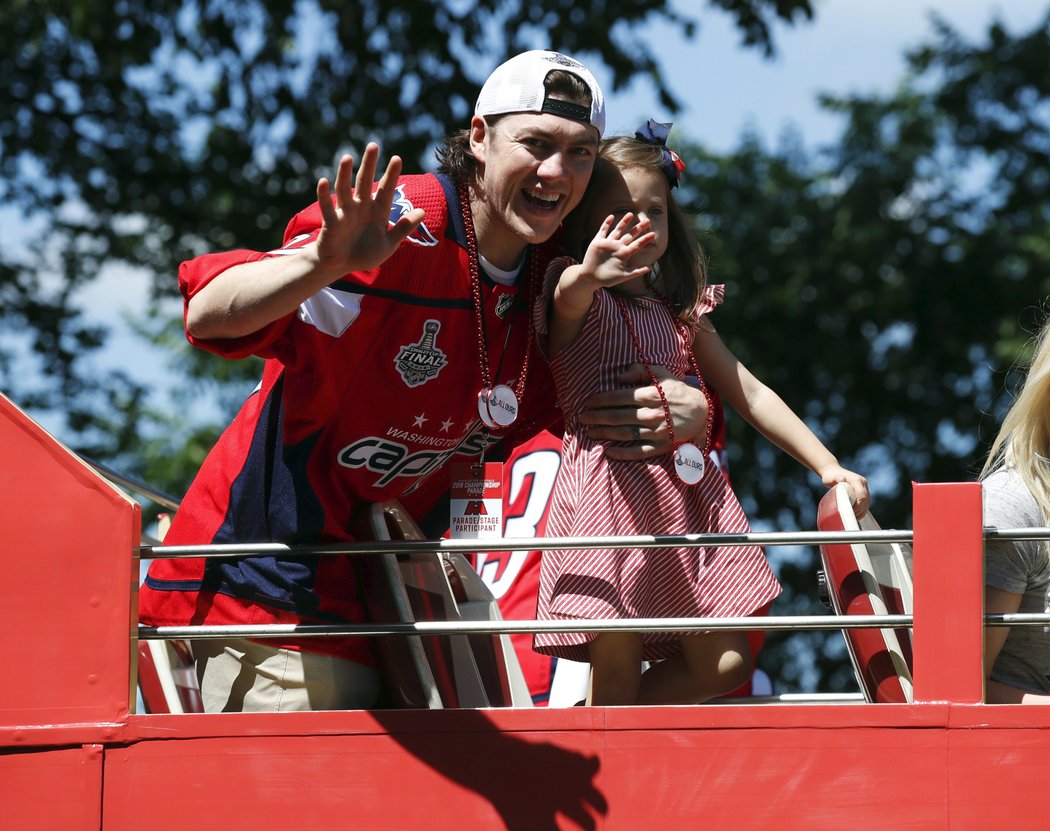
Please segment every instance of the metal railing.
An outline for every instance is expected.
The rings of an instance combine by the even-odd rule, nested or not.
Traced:
[[[656,549],[692,547],[811,545],[839,542],[874,543],[912,542],[912,531],[884,530],[848,532],[754,532],[742,534],[687,534],[579,537],[501,538],[497,540],[431,540],[400,542],[359,542],[319,545],[291,545],[280,543],[251,543],[181,546],[141,546],[140,556],[152,558],[217,558],[256,555],[292,554],[310,556],[356,555],[386,553],[484,553],[494,550],[509,551],[553,550],[578,548],[595,549],[620,549],[627,548]]]
[[[799,631],[897,628],[911,627],[912,615],[797,615],[772,617],[603,619],[487,621],[424,621],[394,624],[229,626],[141,627],[138,634],[142,639],[197,638],[335,637],[352,635],[376,637],[418,635],[519,634],[579,632],[728,631]],[[156,558],[228,558],[253,555],[363,555],[389,553],[484,553],[492,550],[531,551],[577,548],[611,550],[624,548],[663,549],[667,548],[760,545],[766,546],[834,543],[911,542],[912,531],[891,530],[847,532],[755,532],[744,534],[699,534],[611,537],[521,538],[493,540],[434,540],[407,542],[370,542],[329,545],[241,544],[186,546],[142,546],[141,556]],[[1050,626],[1050,614],[1016,614],[985,614],[987,626]],[[1050,529],[987,529],[985,539],[1050,539]]]
[[[911,627],[912,615],[797,615],[793,616],[726,618],[659,618],[612,620],[423,621],[394,624],[310,625],[138,627],[140,639],[187,639],[316,637],[493,634],[521,634],[578,632],[729,631],[807,631]],[[141,545],[138,552],[142,558],[229,558],[247,556],[342,556],[409,553],[487,553],[496,548],[501,551],[532,551],[582,548],[608,550],[635,548],[655,550],[686,547],[817,545],[836,543],[912,543],[913,532],[905,530],[825,532],[753,532],[741,534],[693,534],[580,537],[504,538],[497,540],[438,540],[386,542],[361,542],[321,545],[290,545],[279,543],[255,543],[187,546]],[[135,479],[121,474],[101,464],[85,459],[101,475],[118,485],[138,493],[171,510],[177,510],[179,501]],[[1050,626],[1050,613],[984,614],[986,627]],[[1050,540],[1050,527],[1006,528],[984,527],[983,538],[1013,541]]]

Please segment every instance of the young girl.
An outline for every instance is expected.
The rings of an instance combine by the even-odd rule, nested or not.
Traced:
[[[550,360],[565,421],[563,459],[547,529],[549,537],[692,533],[745,533],[750,527],[724,476],[708,459],[709,447],[673,441],[674,453],[650,462],[618,461],[605,453],[605,443],[590,438],[580,420],[582,402],[594,393],[615,388],[617,375],[629,364],[644,362],[659,389],[655,367],[665,367],[678,378],[695,374],[769,439],[811,469],[828,488],[843,480],[852,487],[858,516],[867,511],[867,480],[843,467],[781,399],[758,380],[729,351],[705,316],[723,299],[723,286],[706,286],[701,250],[671,194],[685,165],[664,144],[670,126],[651,121],[632,138],[619,137],[603,140],[589,190],[566,228],[567,249],[579,262],[565,257],[551,264],[537,308],[537,329]],[[771,602],[781,590],[759,547],[556,550],[543,553],[538,614],[542,619],[713,617],[747,616]],[[695,703],[733,691],[749,678],[752,658],[744,632],[691,633],[538,633],[533,647],[541,653],[592,663],[591,703],[595,705]],[[665,420],[670,430],[670,413],[664,399]],[[643,676],[642,660],[653,662]],[[631,432],[639,440],[640,425]]]

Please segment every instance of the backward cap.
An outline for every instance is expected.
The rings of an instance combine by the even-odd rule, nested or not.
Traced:
[[[595,127],[601,137],[605,128],[605,106],[602,91],[592,73],[583,64],[568,56],[554,51],[534,50],[518,54],[496,68],[484,83],[476,103],[475,114],[481,116],[526,112],[548,112],[588,123]],[[547,99],[544,82],[548,74],[556,69],[572,73],[586,84],[591,94],[590,108]]]

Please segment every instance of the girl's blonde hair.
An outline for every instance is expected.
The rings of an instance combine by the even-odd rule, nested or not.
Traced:
[[[654,288],[668,299],[676,314],[691,327],[699,326],[699,322],[692,313],[706,284],[706,261],[694,229],[674,199],[665,172],[665,158],[661,147],[627,136],[606,138],[600,143],[598,155],[589,185],[580,203],[564,221],[565,250],[578,261],[582,261],[586,248],[599,228],[592,220],[602,210],[601,201],[607,186],[621,170],[636,168],[657,172],[668,185],[668,248],[654,268]]]
[[[1025,379],[1020,390],[1005,417],[1000,429],[989,450],[988,456],[980,475],[981,480],[1000,467],[1009,467],[1015,469],[1039,506],[1044,516],[1050,516],[1050,317],[1034,342],[1034,354]]]

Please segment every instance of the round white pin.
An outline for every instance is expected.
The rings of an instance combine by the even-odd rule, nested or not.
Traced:
[[[517,419],[519,404],[517,396],[512,388],[506,385],[500,384],[487,391],[485,398],[489,417],[493,424],[488,426],[508,427]]]
[[[702,452],[693,442],[684,442],[675,450],[674,457],[675,473],[684,484],[694,485],[700,482],[703,476],[705,468],[705,460]]]
[[[489,388],[483,388],[478,394],[478,411],[481,422],[488,428],[493,429],[497,426],[490,413],[488,405],[488,397],[491,391]]]

